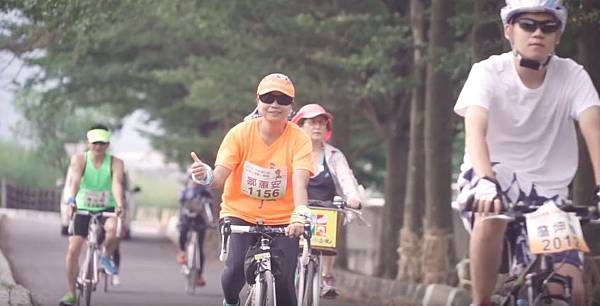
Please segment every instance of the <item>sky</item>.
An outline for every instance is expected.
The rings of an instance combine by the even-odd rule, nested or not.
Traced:
[[[13,137],[10,128],[19,120],[19,115],[16,113],[12,104],[14,87],[12,84],[13,80],[21,81],[25,78],[22,76],[32,72],[21,70],[21,74],[19,71],[21,64],[17,59],[13,59],[13,56],[7,52],[0,52],[0,138],[5,139],[12,139]]]

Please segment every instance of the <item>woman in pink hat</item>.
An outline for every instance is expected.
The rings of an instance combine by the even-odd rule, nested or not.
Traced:
[[[361,208],[359,185],[343,153],[338,149],[327,143],[331,136],[333,116],[318,104],[309,104],[302,107],[294,117],[292,121],[299,125],[309,136],[312,142],[312,155],[315,173],[309,180],[308,189],[308,200],[332,201],[335,195],[342,196],[351,208]],[[338,294],[334,284],[333,270],[334,256],[324,256],[322,260],[323,266],[323,287],[322,296],[326,298],[335,298]]]

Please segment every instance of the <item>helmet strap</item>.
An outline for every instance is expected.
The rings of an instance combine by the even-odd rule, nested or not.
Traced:
[[[553,53],[549,54],[547,58],[544,62],[540,62],[535,60],[524,58],[514,47],[513,49],[513,53],[517,58],[519,60],[519,64],[521,67],[528,68],[534,70],[542,70],[546,67],[547,67],[553,55]]]

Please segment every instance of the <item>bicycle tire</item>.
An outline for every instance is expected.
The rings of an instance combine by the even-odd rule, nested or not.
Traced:
[[[93,289],[94,265],[92,261],[90,261],[88,265],[88,274],[87,272],[88,279],[85,280],[83,286],[83,296],[85,303],[86,306],[90,306],[91,304],[91,297]]]
[[[248,293],[245,300],[244,306],[251,306],[253,305],[254,289],[254,285],[250,285],[248,289]]]
[[[322,281],[321,276],[320,265],[318,261],[312,261],[312,262],[314,269],[314,276],[312,279],[312,285],[311,283],[312,291],[312,306],[319,306],[320,302],[321,292]]]
[[[196,285],[195,280],[198,273],[198,269],[196,265],[196,256],[197,256],[196,252],[195,243],[188,240],[188,245],[186,250],[187,256],[187,262],[189,270],[187,277],[186,289],[186,293],[191,294],[195,294]],[[193,234],[192,237],[193,239]]]
[[[271,271],[266,271],[257,276],[257,281],[254,287],[254,306],[275,306],[275,297],[276,299],[275,291],[275,287],[274,278]]]
[[[116,268],[117,266],[117,271],[120,267],[121,263],[121,259],[119,246],[118,245],[113,253],[113,263],[114,261]]]
[[[314,306],[314,298],[313,294],[315,290],[313,286],[316,276],[315,269],[315,262],[311,260],[307,263],[306,271],[306,275],[304,285],[303,301],[302,306]]]
[[[296,267],[296,271],[294,276],[294,280],[295,288],[297,295],[297,304],[298,306],[302,306],[304,303],[304,295],[306,284],[306,266],[299,262]]]
[[[102,272],[99,271],[98,274],[103,276],[104,282],[104,292],[107,293],[108,291],[108,280],[109,276],[106,273]]]

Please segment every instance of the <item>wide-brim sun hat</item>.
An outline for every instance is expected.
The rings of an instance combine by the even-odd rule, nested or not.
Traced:
[[[295,97],[295,89],[293,84],[289,77],[283,74],[279,73],[273,73],[264,77],[260,82],[257,89],[257,94],[262,95],[270,92],[277,91],[291,97]]]

